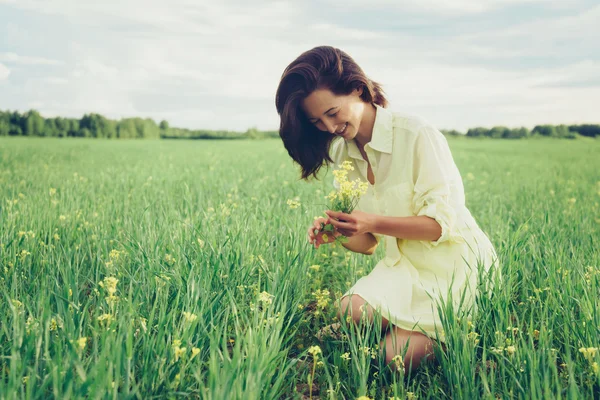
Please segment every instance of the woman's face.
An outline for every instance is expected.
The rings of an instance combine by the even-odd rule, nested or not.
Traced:
[[[362,93],[362,88],[356,89],[349,95],[336,95],[327,89],[317,89],[304,99],[301,106],[308,120],[320,130],[335,135],[341,136],[346,140],[351,140],[357,135],[366,103],[359,97]]]

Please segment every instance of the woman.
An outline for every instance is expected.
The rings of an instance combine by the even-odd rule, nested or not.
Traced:
[[[349,239],[343,246],[354,252],[372,254],[382,239],[386,244],[386,254],[369,275],[361,278],[340,300],[339,318],[349,315],[358,324],[364,311],[369,321],[374,322],[374,313],[379,313],[386,332],[384,347],[386,362],[390,363],[408,345],[403,361],[413,369],[417,368],[423,358],[431,359],[434,344],[445,341],[437,306],[439,300],[452,301],[454,306],[474,310],[478,266],[488,273],[496,259],[496,253],[487,236],[482,232],[466,207],[462,181],[444,136],[436,129],[421,118],[387,110],[387,101],[379,84],[370,80],[352,58],[342,50],[323,45],[303,53],[284,70],[276,95],[276,105],[280,118],[280,135],[290,156],[301,167],[303,180],[315,176],[322,166],[351,160],[354,169],[348,173],[348,180],[360,179],[369,181],[368,191],[351,214],[327,210],[327,218],[319,218],[308,228],[308,241],[316,247],[332,242],[335,236],[344,235]],[[324,236],[319,230],[322,223],[331,223],[335,229],[334,234]]]

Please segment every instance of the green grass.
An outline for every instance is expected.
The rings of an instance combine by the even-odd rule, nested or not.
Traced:
[[[529,140],[509,141],[449,139],[454,157],[464,179],[468,208],[495,245],[500,257],[504,280],[491,297],[480,296],[474,326],[469,326],[454,312],[443,313],[448,350],[414,374],[393,372],[370,353],[378,342],[377,331],[367,327],[360,333],[348,326],[344,340],[319,343],[314,336],[320,327],[335,321],[335,299],[375,265],[383,250],[379,248],[374,256],[353,254],[340,247],[323,246],[316,252],[306,241],[306,229],[316,215],[322,215],[331,177],[310,184],[297,180],[298,173],[279,141],[121,141],[0,138],[0,398],[163,398],[184,396],[209,399],[296,398],[313,398],[399,397],[468,399],[485,398],[600,398],[600,373],[594,371],[593,362],[600,363],[600,353],[587,360],[579,348],[600,347],[600,140]],[[318,343],[322,352],[316,361],[306,350]],[[115,292],[111,294],[109,276],[118,279]],[[297,199],[302,206],[291,210],[288,199]],[[349,362],[340,356],[349,352]]]

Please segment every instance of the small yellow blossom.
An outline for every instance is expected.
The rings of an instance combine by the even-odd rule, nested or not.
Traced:
[[[288,205],[290,209],[295,209],[299,207],[300,207],[301,203],[299,201],[295,200],[288,199],[287,201],[287,205]]]
[[[512,346],[507,346],[505,350],[506,350],[506,351],[509,355],[513,355],[516,351],[516,350],[515,346],[511,345]]]
[[[202,239],[198,238],[197,237],[197,241],[198,243],[200,248],[204,248],[205,244],[205,243]]]
[[[176,363],[179,359],[181,357],[185,354],[186,350],[186,347],[181,347],[181,340],[177,339],[173,341],[172,346],[174,355],[175,357],[175,361]]]
[[[99,286],[103,287],[108,293],[111,296],[115,294],[117,289],[116,288],[119,280],[113,277],[106,277],[103,281],[99,283]]]
[[[263,303],[264,305],[268,305],[272,303],[272,300],[274,296],[265,291],[264,291],[259,294],[259,301]]]
[[[50,326],[49,329],[50,331],[54,331],[57,330],[58,326],[57,322],[55,318],[52,318],[50,322]]]
[[[198,318],[197,315],[189,312],[185,312],[185,311],[182,313],[184,318],[186,322],[190,323],[194,321]]]
[[[102,326],[104,326],[108,327],[108,326],[114,319],[113,315],[108,313],[105,313],[96,318]]]
[[[330,301],[330,291],[327,289],[324,289],[320,290],[316,290],[316,291],[312,293],[315,298],[317,302],[317,307],[322,310],[326,308]]]
[[[587,348],[583,347],[579,349],[579,350],[589,362],[592,362],[594,360],[595,356],[598,351],[598,348],[596,347],[589,347]]]
[[[316,272],[319,271],[320,267],[320,265],[313,265],[309,266],[309,268],[310,269]]]
[[[49,195],[52,196],[56,194],[56,188],[50,188],[49,191]]]
[[[398,370],[404,372],[405,368],[405,363],[404,365],[403,357],[400,355],[395,355],[392,359],[395,365]]]
[[[192,359],[200,353],[200,349],[196,347],[193,347],[191,351],[192,353],[192,355],[190,359]]]
[[[347,352],[341,355],[341,359],[345,361],[349,361],[351,359],[350,354],[351,353]]]
[[[87,344],[87,337],[81,337],[76,341],[78,346],[78,347],[80,351],[83,351],[85,348]]]
[[[172,255],[168,254],[166,254],[164,258],[164,260],[167,264],[171,265],[175,264],[176,260]]]
[[[23,303],[16,299],[12,299],[11,301],[13,305],[16,309],[21,309],[23,307]]]
[[[311,346],[308,350],[308,353],[312,355],[315,359],[316,358],[323,353],[322,352],[321,348],[318,345],[313,345],[315,346]]]

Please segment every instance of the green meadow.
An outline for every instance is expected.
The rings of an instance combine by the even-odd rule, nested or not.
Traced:
[[[343,336],[319,341],[315,336],[321,327],[335,322],[335,300],[359,278],[369,273],[383,253],[381,246],[373,256],[352,253],[338,245],[313,249],[307,242],[306,231],[315,216],[324,214],[325,196],[332,188],[331,173],[309,183],[298,180],[299,174],[279,140],[201,141],[2,138],[0,145],[0,398],[96,398],[142,399],[163,398],[244,399],[378,399],[499,399],[600,398],[600,140],[587,138],[506,140],[449,138],[449,144],[464,181],[468,208],[497,248],[503,279],[500,284],[477,298],[478,312],[471,324],[462,317],[460,310],[442,309],[447,342],[446,352],[436,351],[436,360],[414,372],[391,369],[378,354],[379,330],[370,326],[343,325]]]

